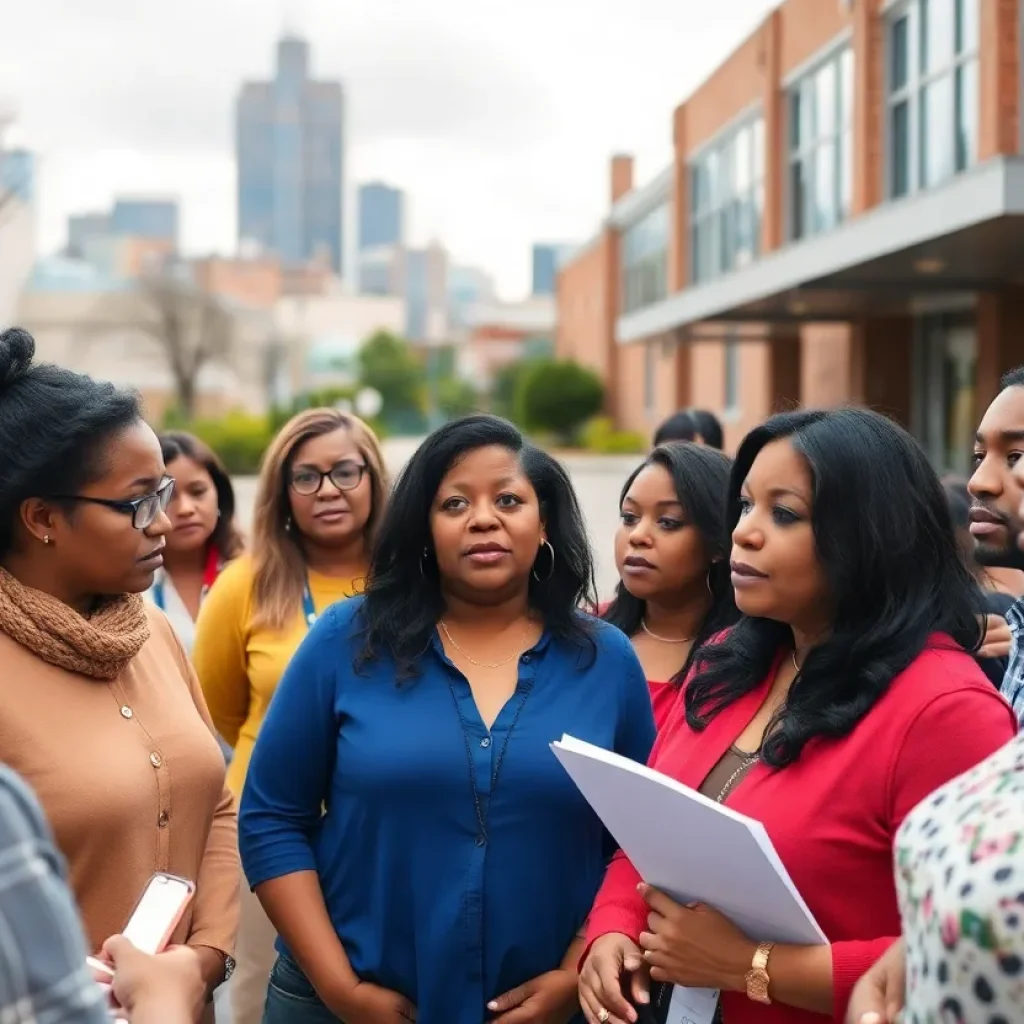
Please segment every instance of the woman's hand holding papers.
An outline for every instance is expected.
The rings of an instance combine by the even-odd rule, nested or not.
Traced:
[[[640,934],[640,944],[652,980],[690,987],[745,992],[747,975],[758,947],[722,914],[703,904],[682,905],[652,886],[641,883],[638,888],[649,907],[648,930]]]

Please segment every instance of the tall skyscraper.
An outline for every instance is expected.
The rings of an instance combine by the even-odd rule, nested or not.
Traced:
[[[404,243],[404,192],[381,182],[372,182],[362,185],[359,190],[358,207],[359,230],[358,245],[359,253],[382,246],[400,245]]]
[[[238,100],[236,115],[236,151],[238,174],[238,229],[240,242],[254,242],[279,255],[285,263],[301,264],[326,253],[335,272],[344,273],[345,233],[345,178],[344,91],[340,81],[320,81],[310,78],[308,43],[290,35],[278,41],[276,74],[273,82],[245,82]]]
[[[533,296],[554,295],[558,269],[565,254],[570,250],[571,246],[563,244],[538,243],[532,246],[532,292]]]

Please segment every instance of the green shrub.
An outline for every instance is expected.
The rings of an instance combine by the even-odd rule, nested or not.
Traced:
[[[604,398],[604,388],[600,379],[595,373],[572,361],[538,360],[530,365],[517,382],[515,404],[517,420],[528,429],[554,432],[564,440],[570,440],[585,422],[600,411]]]
[[[617,431],[611,419],[606,417],[595,417],[587,422],[581,433],[581,440],[584,448],[595,453],[604,454],[640,454],[646,450],[646,439],[641,433],[634,431]]]
[[[262,456],[274,434],[274,430],[269,418],[236,411],[218,419],[199,419],[185,427],[200,438],[217,453],[230,473],[237,475],[251,475],[257,473]]]

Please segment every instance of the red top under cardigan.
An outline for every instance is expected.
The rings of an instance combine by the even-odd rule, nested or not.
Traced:
[[[797,763],[777,772],[758,762],[729,794],[727,806],[762,822],[790,876],[832,944],[835,1021],[843,1021],[853,985],[901,932],[891,853],[895,834],[907,813],[928,794],[984,759],[1016,735],[1017,723],[1007,703],[996,691],[972,657],[936,635],[847,738],[811,741]],[[758,688],[720,713],[702,733],[688,728],[682,699],[673,703],[648,762],[659,771],[696,789],[751,721],[768,693],[774,671]],[[606,933],[621,932],[636,940],[646,927],[647,906],[635,889],[641,878],[621,850],[611,863],[589,919],[587,945]],[[822,1016],[779,1004],[766,1006],[749,1001],[742,993],[722,994],[725,1024],[811,1024]]]

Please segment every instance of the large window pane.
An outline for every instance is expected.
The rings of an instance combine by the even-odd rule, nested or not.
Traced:
[[[734,194],[741,194],[749,190],[751,183],[752,169],[751,146],[751,132],[749,128],[741,128],[736,136],[733,152],[734,162],[734,176],[733,180]]]
[[[851,47],[847,47],[841,53],[839,63],[839,103],[840,123],[844,126],[851,124],[853,116],[854,90],[854,59]]]
[[[954,108],[953,76],[947,75],[932,82],[922,90],[920,102],[919,127],[919,149],[921,156],[921,182],[924,187],[934,186],[948,179],[955,172],[954,129],[954,120],[951,115]]]
[[[836,224],[836,210],[837,174],[835,141],[829,141],[819,145],[815,154],[814,185],[814,224],[817,231],[827,230]]]
[[[980,18],[978,0],[956,0],[956,52],[962,54],[977,52],[979,42]]]
[[[754,171],[754,177],[758,182],[764,178],[765,157],[764,119],[759,117],[754,120],[752,127],[752,140]]]
[[[956,170],[961,171],[972,165],[977,157],[977,125],[979,114],[978,75],[978,63],[976,58],[962,65],[956,72]]]
[[[853,132],[851,128],[847,128],[840,139],[839,168],[839,215],[841,219],[847,218],[850,214],[852,207],[853,151]]]
[[[893,106],[891,113],[890,140],[890,162],[891,192],[894,197],[905,196],[910,190],[910,122],[908,101],[902,101]]]
[[[909,48],[910,41],[909,22],[908,16],[904,15],[893,22],[890,35],[890,92],[897,92],[906,87],[909,80],[910,57]]]
[[[790,188],[790,203],[791,235],[793,239],[799,239],[804,237],[807,231],[806,212],[809,195],[809,189],[806,177],[806,166],[804,160],[797,160],[791,165]]]
[[[954,51],[955,24],[954,15],[954,0],[920,0],[920,50],[921,54],[920,69],[923,74],[948,67],[953,57]]]
[[[824,138],[835,134],[836,128],[837,100],[837,83],[835,63],[830,61],[819,70],[814,78],[816,127],[817,138]]]
[[[802,109],[803,103],[800,89],[795,89],[790,93],[789,114],[789,123],[790,151],[795,152],[801,149],[803,142],[801,127]]]

